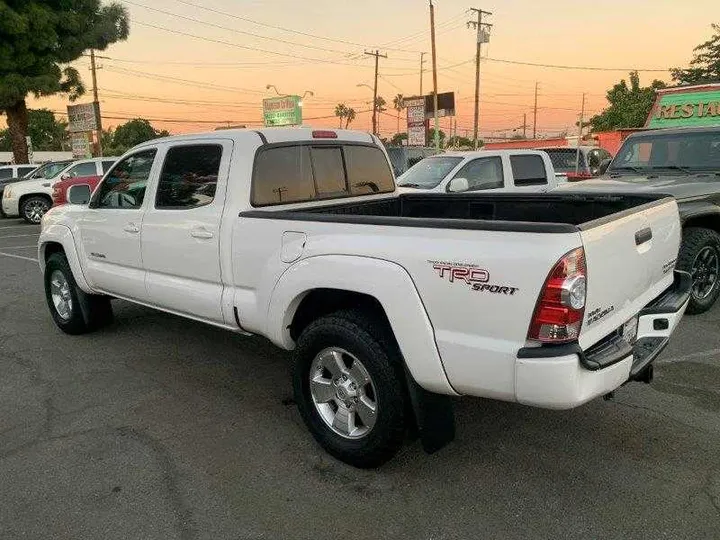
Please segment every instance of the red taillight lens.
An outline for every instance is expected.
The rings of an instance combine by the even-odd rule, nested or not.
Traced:
[[[568,181],[579,181],[593,178],[593,175],[591,173],[581,172],[576,173],[574,172],[569,172],[566,176]]]
[[[548,343],[562,343],[576,340],[579,335],[584,314],[586,295],[586,273],[585,254],[581,247],[565,255],[555,266],[550,273],[540,294],[538,301],[528,333],[528,339]]]
[[[337,139],[337,133],[333,131],[327,130],[314,130],[312,133],[312,137],[318,139]]]

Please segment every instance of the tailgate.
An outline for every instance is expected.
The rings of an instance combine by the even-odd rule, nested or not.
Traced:
[[[670,197],[619,213],[581,226],[581,236],[586,256],[587,270],[587,291],[585,317],[579,339],[580,346],[584,349],[591,346],[637,315],[643,307],[673,284],[673,272],[681,239],[681,227],[676,201]]]

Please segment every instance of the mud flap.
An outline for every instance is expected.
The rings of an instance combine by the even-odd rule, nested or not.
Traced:
[[[88,328],[94,329],[98,329],[110,324],[113,320],[113,313],[109,297],[92,295],[84,292],[78,286],[75,289],[77,295],[78,301],[83,318]]]
[[[431,454],[440,450],[455,439],[455,424],[452,397],[429,392],[418,385],[406,368],[406,375],[407,385],[419,435],[424,451]]]

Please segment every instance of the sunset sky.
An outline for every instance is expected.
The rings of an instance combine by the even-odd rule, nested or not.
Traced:
[[[419,92],[420,51],[427,51],[423,89],[426,94],[432,89],[428,3],[421,0],[367,0],[360,2],[320,0],[135,0],[123,2],[131,15],[130,39],[100,52],[102,69],[98,72],[101,106],[105,126],[112,126],[134,117],[150,118],[154,125],[175,133],[210,130],[227,122],[258,126],[261,121],[261,100],[274,94],[265,87],[272,83],[284,94],[301,94],[310,89],[315,95],[305,100],[304,115],[307,125],[338,126],[332,110],[341,101],[361,112],[370,108],[371,90],[357,84],[373,84],[373,59],[363,51],[377,48],[389,57],[380,61],[379,92],[390,104],[379,125],[385,137],[397,131],[397,122],[391,104],[395,94],[414,95]],[[481,73],[481,135],[512,133],[527,115],[529,136],[531,132],[534,83],[539,82],[538,134],[551,135],[568,129],[572,133],[580,110],[582,93],[586,92],[586,116],[590,116],[605,107],[605,92],[631,68],[664,70],[689,63],[694,46],[710,37],[718,0],[607,0],[597,3],[556,0],[484,0],[476,6],[493,13],[491,43],[484,46]],[[467,27],[469,3],[461,0],[436,0],[438,91],[455,91],[458,108],[458,134],[472,133],[475,32]],[[64,111],[68,101],[61,96],[29,101],[29,107]],[[532,63],[621,69],[613,71],[569,70],[511,64],[497,60]],[[670,81],[668,72],[641,71],[641,82],[646,85],[654,78]],[[370,128],[370,112],[359,114],[351,128]],[[75,62],[90,90],[89,59]],[[451,119],[445,118],[441,124],[446,131]],[[79,102],[92,100],[90,93]]]

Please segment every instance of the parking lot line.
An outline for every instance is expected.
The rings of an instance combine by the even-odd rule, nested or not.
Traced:
[[[30,226],[26,225],[17,225],[13,226],[8,226],[0,227],[0,230],[13,229],[26,229]]]
[[[22,235],[16,235],[0,236],[0,239],[11,238],[15,238],[32,237],[39,236],[39,233],[34,233],[36,234]]]
[[[2,249],[22,249],[33,248],[37,248],[37,244],[33,245],[17,246],[2,246]]]
[[[5,256],[7,257],[20,259],[34,262],[38,262],[39,261],[35,258],[28,257],[19,255],[1,252],[0,251],[0,256]]]

